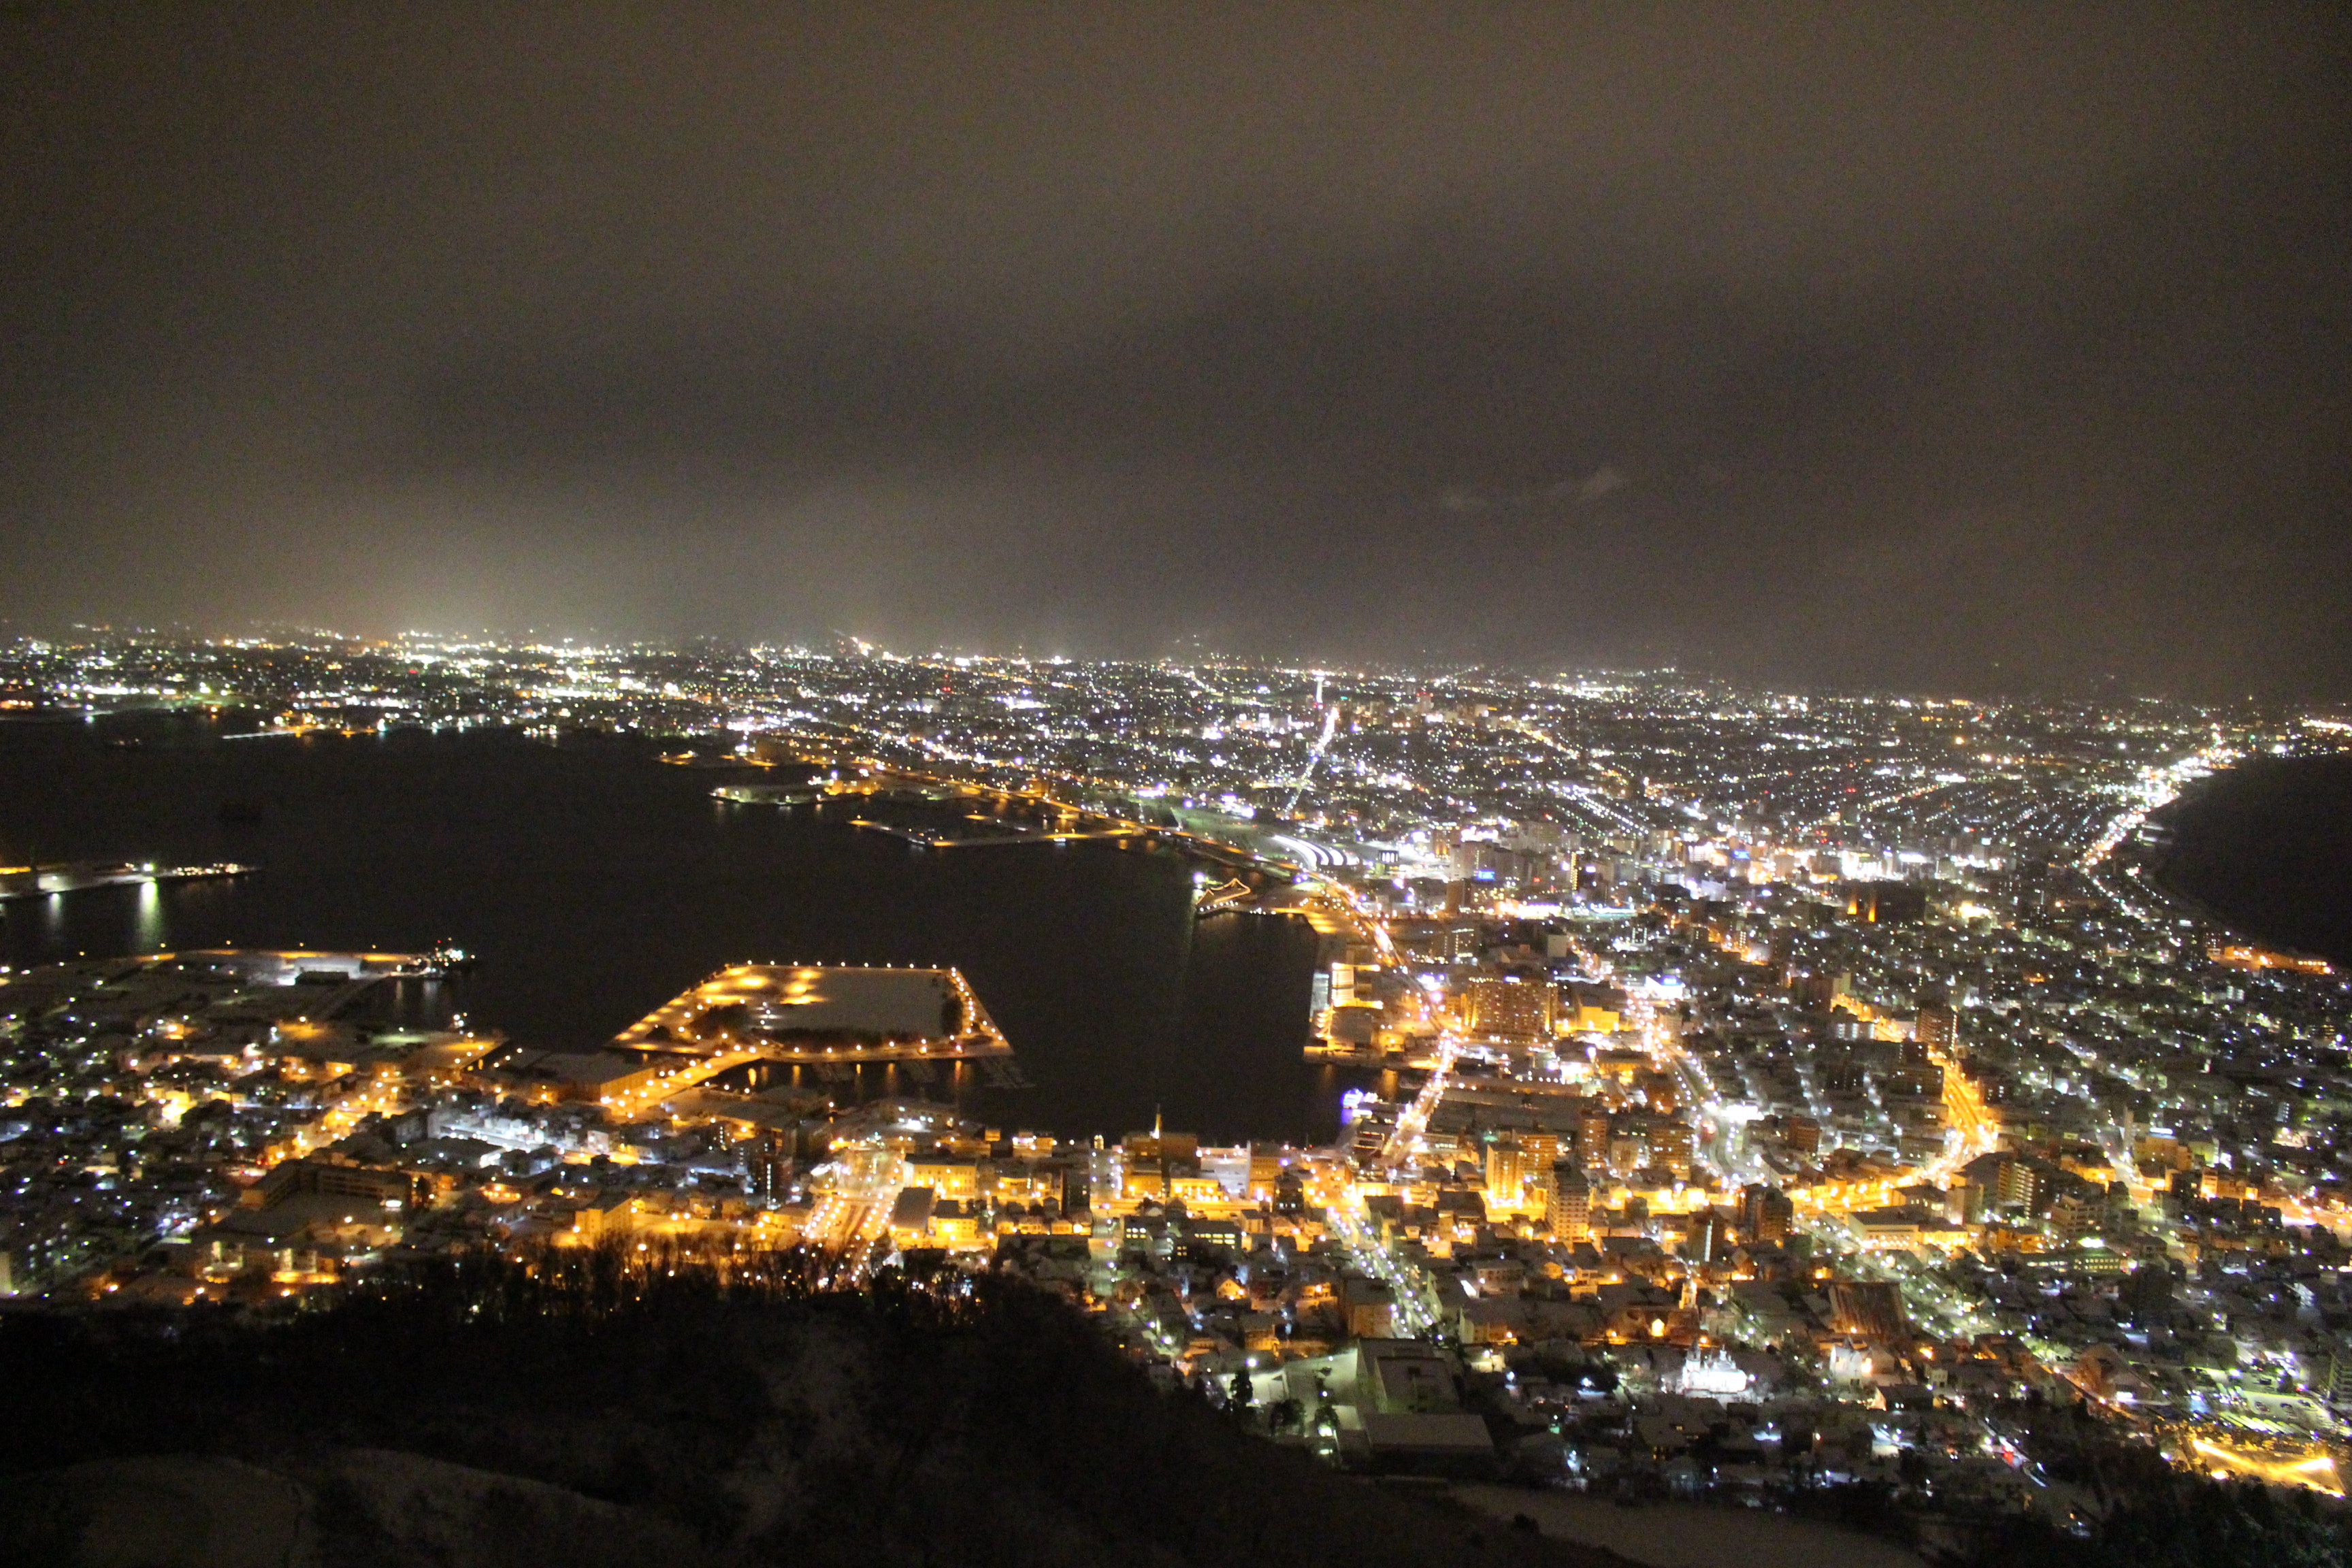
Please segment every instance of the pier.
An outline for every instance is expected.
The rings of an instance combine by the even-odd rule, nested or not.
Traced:
[[[809,1066],[824,1076],[869,1063],[898,1063],[919,1073],[933,1063],[983,1062],[992,1068],[991,1082],[1012,1088],[1025,1082],[1012,1062],[1013,1048],[961,973],[953,968],[739,964],[719,973],[619,1034],[605,1051],[565,1064],[569,1091],[616,1110],[636,1112],[739,1067],[761,1061]]]
[[[732,804],[791,808],[812,805],[823,798],[823,792],[812,789],[764,784],[732,784],[718,786],[711,791],[712,797]]]
[[[239,862],[173,867],[121,862],[70,862],[50,867],[0,868],[0,903],[116,887],[132,887],[244,877],[257,868]]]

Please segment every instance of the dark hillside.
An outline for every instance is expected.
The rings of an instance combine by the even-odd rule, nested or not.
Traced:
[[[264,1331],[216,1323],[17,1318],[0,1322],[0,1386],[8,1389],[9,1420],[0,1424],[0,1471],[19,1478],[86,1461],[167,1453],[235,1458],[311,1486],[332,1560],[410,1563],[352,1478],[377,1480],[356,1450],[392,1450],[544,1486],[509,1488],[486,1517],[509,1520],[508,1563],[533,1562],[536,1550],[583,1563],[582,1539],[691,1539],[709,1562],[992,1565],[1249,1563],[1258,1568],[1606,1561],[1332,1473],[1301,1455],[1246,1436],[1192,1397],[1159,1392],[1058,1300],[992,1279],[941,1295],[897,1285],[864,1294],[718,1291],[689,1272],[637,1296],[614,1280],[550,1284],[515,1264],[472,1260],[401,1290]],[[550,1513],[556,1495],[588,1500]]]

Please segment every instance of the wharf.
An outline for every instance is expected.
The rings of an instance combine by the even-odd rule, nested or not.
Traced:
[[[1139,837],[1137,833],[1114,831],[1068,831],[1040,828],[1036,831],[965,835],[857,818],[851,821],[852,826],[893,837],[926,848],[943,849],[1091,840],[1127,842]]]
[[[130,887],[243,877],[257,868],[241,862],[174,867],[114,862],[72,862],[52,867],[0,868],[0,903],[111,887]]]
[[[719,973],[657,1009],[615,1038],[614,1047],[702,1058],[840,1064],[892,1061],[943,1061],[1013,1055],[1011,1047],[960,972],[951,968],[739,964]]]
[[[713,797],[731,804],[772,806],[789,808],[814,805],[824,797],[819,791],[786,786],[757,784],[732,784],[719,786],[710,791]]]
[[[1237,878],[1231,878],[1223,883],[1202,889],[1195,898],[1195,916],[1202,916],[1231,910],[1243,910],[1246,912],[1269,912],[1244,909],[1248,900],[1255,896],[1258,889]]]

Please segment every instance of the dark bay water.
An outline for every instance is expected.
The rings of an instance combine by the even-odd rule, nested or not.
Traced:
[[[843,816],[720,805],[709,791],[730,774],[667,766],[625,745],[557,749],[499,734],[222,741],[203,720],[148,718],[67,724],[0,723],[0,864],[87,859],[256,862],[261,871],[239,881],[84,892],[6,905],[0,954],[18,966],[66,957],[221,945],[420,951],[447,941],[481,959],[457,997],[471,1023],[549,1047],[593,1046],[726,963],[748,961],[950,964],[962,968],[1013,1045],[1030,1089],[977,1091],[967,1102],[992,1121],[1075,1136],[1148,1126],[1154,1111],[1212,1138],[1330,1136],[1338,1086],[1301,1058],[1315,941],[1298,923],[1234,914],[1193,921],[1190,865],[1171,853],[1083,844],[929,851],[849,826]]]
[[[2352,752],[2307,757],[2255,759],[2200,782],[2167,813],[2175,842],[2158,875],[2166,886],[2202,903],[2231,927],[2271,947],[2311,952],[2341,965],[2352,965]]]

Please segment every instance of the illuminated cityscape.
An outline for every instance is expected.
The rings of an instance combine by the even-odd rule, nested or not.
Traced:
[[[2159,887],[2172,798],[2202,774],[2249,756],[2330,752],[2347,731],[2333,712],[1753,691],[1667,671],[1554,676],[1079,662],[776,649],[514,647],[431,638],[205,642],[98,635],[6,650],[0,697],[21,713],[202,712],[228,744],[302,745],[302,736],[492,726],[565,745],[596,734],[646,736],[646,763],[706,768],[731,810],[791,809],[835,799],[925,853],[1089,837],[1191,860],[1202,920],[1291,919],[1315,931],[1318,955],[1299,1048],[1349,1077],[1339,1142],[1210,1144],[1180,1129],[984,1127],[929,1093],[949,1074],[1019,1084],[1019,1053],[960,973],[747,959],[585,1053],[390,1020],[370,999],[465,964],[466,956],[203,952],[83,961],[6,975],[2,1289],[53,1303],[299,1305],[404,1255],[593,1246],[821,1250],[848,1284],[913,1258],[1017,1271],[1083,1308],[1132,1356],[1336,1465],[1772,1498],[1810,1486],[1882,1481],[1925,1510],[2089,1517],[2095,1501],[2032,1457],[2044,1411],[2073,1405],[2180,1466],[2342,1493],[2352,1370],[2349,989],[2325,962],[2254,947]],[[855,1063],[888,1075],[878,1095],[848,1090]]]
[[[2352,1568],[2352,7],[2318,0],[1913,6],[1843,0],[1013,5],[957,0],[521,5],[303,3],[0,5],[0,1568]]]

